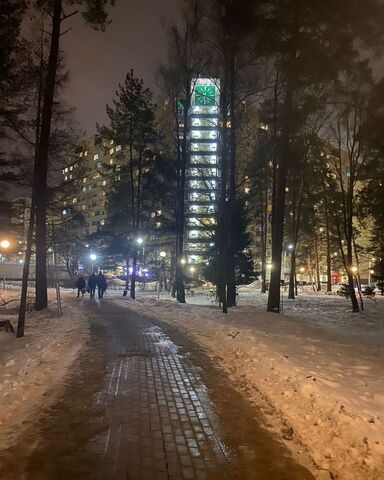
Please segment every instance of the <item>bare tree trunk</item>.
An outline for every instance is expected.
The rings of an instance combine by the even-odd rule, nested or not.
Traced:
[[[219,301],[222,306],[223,313],[227,313],[227,295],[228,251],[228,238],[227,234],[228,224],[227,192],[228,174],[228,153],[227,149],[228,145],[228,123],[227,82],[225,78],[221,99],[221,113],[222,117],[221,140],[221,183],[219,209],[218,222],[218,251],[219,269],[218,267],[219,279],[218,285]]]
[[[27,243],[26,247],[25,258],[23,268],[22,285],[18,318],[17,333],[17,337],[24,337],[25,322],[27,299],[28,286],[28,282],[32,249],[33,237],[34,224],[35,216],[35,203],[34,194],[32,193],[31,207],[29,221],[27,237]]]
[[[265,182],[265,191],[263,191],[263,179],[261,180],[260,197],[260,208],[261,230],[260,240],[261,242],[261,270],[262,280],[261,289],[261,293],[267,293],[267,287],[266,276],[267,272],[266,268],[267,252],[267,222],[268,194],[268,180],[266,177]],[[261,174],[263,177],[263,172]]]
[[[332,276],[331,267],[330,236],[329,215],[327,202],[326,201],[325,208],[325,212],[326,234],[326,251],[327,273],[327,292],[331,292],[332,290]]]
[[[132,272],[131,276],[130,293],[130,297],[131,299],[135,299],[136,276],[137,262],[137,249],[136,244],[134,247],[132,263]]]
[[[320,273],[319,256],[318,243],[317,234],[314,226],[314,235],[313,239],[314,243],[315,259],[316,265],[316,282],[317,286],[316,289],[318,292],[321,291]]]
[[[38,174],[35,182],[37,195],[36,196],[36,293],[35,310],[41,310],[47,307],[48,300],[47,291],[47,266],[46,257],[47,253],[46,236],[46,227],[47,189],[48,157],[49,151],[51,124],[52,114],[56,80],[56,74],[58,61],[62,7],[62,0],[53,0],[52,27],[50,45],[50,50],[47,67],[47,72],[43,100],[41,131],[39,143],[38,168]]]
[[[279,163],[276,175],[276,189],[274,198],[273,209],[272,242],[272,265],[270,285],[268,299],[267,311],[278,313],[280,312],[280,300],[281,270],[283,242],[286,186],[288,154],[290,146],[291,116],[293,97],[293,86],[289,77],[286,89],[286,93],[284,105],[284,114],[282,130],[280,142]]]
[[[183,106],[183,121],[182,140],[181,145],[178,143],[178,149],[180,149],[179,159],[181,164],[180,164],[178,169],[179,173],[179,187],[178,198],[177,223],[178,227],[177,232],[176,259],[176,298],[179,303],[186,303],[185,296],[184,273],[182,260],[184,260],[184,243],[185,221],[185,194],[186,172],[188,157],[189,114],[191,99],[191,80],[188,75],[185,80],[185,85],[186,99]],[[177,122],[180,120],[177,117]]]
[[[236,197],[236,176],[237,136],[236,101],[236,78],[235,55],[232,50],[230,54],[229,65],[229,118],[231,126],[230,131],[230,178],[228,202],[227,208],[228,210],[227,233],[228,237],[227,272],[227,306],[231,307],[236,305],[236,288],[235,265],[235,252],[236,246],[234,243],[234,233],[233,225]]]
[[[127,256],[126,261],[126,279],[125,290],[128,291],[129,289],[129,259]]]
[[[356,270],[356,277],[358,290],[360,305],[361,311],[364,311],[364,306],[362,294],[361,284],[360,269],[360,265],[359,256],[357,250],[356,242],[354,236],[353,239],[353,248],[355,256],[357,272]]]

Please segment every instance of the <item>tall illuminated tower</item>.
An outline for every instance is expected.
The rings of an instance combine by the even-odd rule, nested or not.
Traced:
[[[192,81],[192,98],[189,116],[190,137],[189,141],[190,149],[186,175],[186,196],[185,200],[186,236],[185,252],[189,263],[200,263],[204,254],[207,250],[212,241],[215,226],[219,188],[220,175],[218,151],[219,133],[219,115],[220,87],[218,79],[204,78],[197,78]]]

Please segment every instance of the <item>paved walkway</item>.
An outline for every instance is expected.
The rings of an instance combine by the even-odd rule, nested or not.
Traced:
[[[91,300],[87,298],[79,301],[79,305],[88,315],[92,328],[92,338],[71,375],[64,380],[60,397],[25,433],[19,444],[0,454],[0,480],[256,480],[309,480],[313,478],[307,470],[294,463],[288,451],[260,426],[257,409],[250,407],[233,387],[224,373],[194,344],[181,332],[164,327],[156,321],[107,300]]]
[[[140,480],[206,479],[208,472],[215,472],[219,478],[229,478],[225,471],[229,453],[218,433],[219,423],[205,387],[200,378],[199,369],[178,354],[178,348],[161,330],[142,317],[132,314],[127,317],[127,311],[108,315],[108,321],[113,324],[114,329],[111,333],[111,345],[114,355],[108,367],[105,388],[97,396],[96,402],[104,406],[109,429],[90,440],[88,447],[96,454],[104,457],[101,478],[108,478]],[[102,313],[107,308],[114,311],[116,307],[99,304],[95,307]]]
[[[143,480],[226,479],[301,480],[313,478],[308,471],[294,464],[286,450],[257,425],[254,417],[227,388],[228,381],[218,384],[216,379],[224,374],[208,365],[209,360],[205,357],[179,332],[171,331],[172,341],[151,319],[109,302],[86,302],[86,306],[93,321],[100,321],[108,334],[109,358],[104,389],[96,395],[95,402],[106,409],[100,420],[101,424],[107,420],[108,428],[88,442],[87,448],[103,460],[99,479]],[[224,396],[225,412],[221,410],[220,420],[209,394],[215,385],[217,399]],[[209,391],[204,381],[209,369],[211,378]],[[189,351],[175,344],[176,341],[186,345]],[[242,450],[243,458],[239,459],[239,446]],[[194,356],[189,355],[194,348]],[[205,368],[196,366],[197,362]]]

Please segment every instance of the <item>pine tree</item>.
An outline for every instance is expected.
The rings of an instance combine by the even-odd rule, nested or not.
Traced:
[[[154,154],[150,147],[154,145],[154,112],[155,106],[152,102],[153,95],[150,89],[144,87],[143,80],[136,78],[132,69],[126,76],[124,83],[119,85],[113,103],[113,107],[107,106],[107,114],[109,118],[110,124],[100,129],[102,135],[115,141],[123,147],[120,156],[125,156],[125,172],[120,174],[123,180],[114,193],[121,196],[124,185],[129,189],[125,191],[130,194],[127,199],[130,211],[129,220],[129,235],[132,254],[132,273],[130,291],[131,299],[135,298],[136,271],[138,255],[138,242],[142,232],[143,210],[143,176],[146,172],[148,161],[152,159]],[[127,225],[127,219],[124,223]]]

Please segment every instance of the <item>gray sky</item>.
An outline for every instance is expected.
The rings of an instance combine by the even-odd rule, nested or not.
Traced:
[[[180,0],[116,0],[116,6],[111,9],[111,23],[105,32],[96,32],[84,24],[80,16],[70,19],[72,30],[63,36],[62,47],[66,54],[66,66],[70,72],[70,79],[65,89],[65,97],[70,104],[76,107],[78,120],[89,136],[95,133],[95,122],[101,123],[106,120],[105,109],[106,103],[110,103],[119,82],[123,81],[126,73],[129,69],[133,68],[137,76],[143,77],[146,86],[155,87],[155,75],[158,67],[166,57],[166,41],[165,26],[170,20],[178,17]]]

